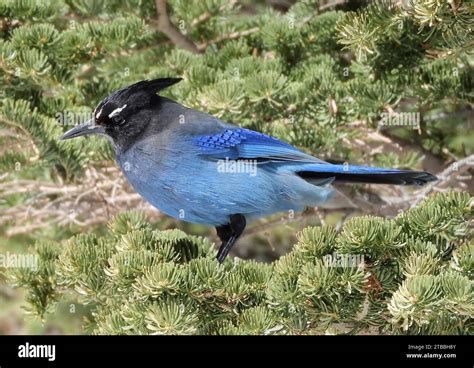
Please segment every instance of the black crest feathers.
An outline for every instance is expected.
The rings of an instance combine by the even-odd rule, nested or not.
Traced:
[[[158,98],[157,93],[162,90],[181,81],[183,78],[158,78],[160,79],[148,80],[144,80],[118,90],[114,92],[107,97],[96,107],[95,114],[96,119],[103,118],[101,111],[107,112],[111,112],[118,108],[122,109],[128,107],[127,111],[130,112],[138,110],[143,107],[156,102]]]
[[[125,94],[141,93],[148,94],[155,94],[160,91],[181,81],[183,78],[160,78],[158,79],[141,81],[127,87],[117,92]]]

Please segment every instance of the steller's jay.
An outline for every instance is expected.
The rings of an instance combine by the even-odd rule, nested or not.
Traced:
[[[333,182],[348,182],[405,185],[415,184],[422,185],[437,178],[426,172],[347,165],[330,164],[303,152],[289,144],[267,135],[226,123],[208,114],[187,108],[172,100],[158,95],[157,92],[178,82],[182,78],[165,78],[142,81],[114,92],[98,104],[94,112],[94,117],[84,125],[76,126],[64,134],[60,139],[67,139],[90,134],[106,135],[112,142],[117,162],[125,176],[136,191],[155,207],[169,216],[189,222],[215,226],[222,243],[216,257],[221,263],[245,228],[247,221],[281,211],[301,211],[306,206],[316,206],[328,200],[335,191],[328,186]]]

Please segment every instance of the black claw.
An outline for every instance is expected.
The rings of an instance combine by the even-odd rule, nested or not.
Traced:
[[[221,263],[224,261],[232,247],[236,241],[237,240],[235,237],[231,237],[227,242],[223,242],[220,248],[216,257],[216,258],[220,264]]]
[[[216,258],[220,264],[223,262],[237,240],[244,230],[246,225],[246,220],[244,215],[238,214],[230,216],[230,221],[228,224],[216,227],[217,233],[222,243],[220,247]]]

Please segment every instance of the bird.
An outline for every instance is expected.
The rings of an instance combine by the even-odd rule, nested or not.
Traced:
[[[308,207],[315,207],[329,201],[334,194],[333,182],[405,185],[422,185],[438,179],[428,172],[330,163],[317,158],[283,141],[268,135],[225,122],[209,114],[187,107],[158,93],[164,89],[180,82],[183,78],[160,78],[140,81],[111,93],[97,105],[90,120],[67,131],[60,139],[64,140],[94,134],[107,137],[112,143],[116,162],[132,187],[147,201],[162,212],[179,220],[215,227],[221,243],[216,257],[218,262],[222,263],[250,221],[283,211],[301,211]]]

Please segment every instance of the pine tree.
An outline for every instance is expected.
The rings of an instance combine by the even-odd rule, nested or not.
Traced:
[[[472,109],[472,4],[459,0],[341,2],[302,0],[273,9],[259,2],[215,0],[198,1],[160,0],[0,0],[0,227],[1,251],[36,243],[35,251],[42,261],[39,271],[14,276],[19,284],[30,289],[28,300],[33,314],[44,317],[65,290],[72,290],[95,311],[89,327],[92,333],[331,333],[365,330],[374,325],[379,333],[469,333],[472,328],[472,247],[468,245],[469,195],[460,193],[434,197],[421,206],[407,210],[432,192],[450,187],[473,192],[466,180],[473,156]],[[441,182],[420,191],[354,187],[349,194],[356,202],[359,214],[376,214],[381,217],[352,218],[340,229],[347,213],[324,219],[338,227],[309,227],[300,232],[296,248],[271,265],[229,260],[220,270],[212,261],[213,249],[208,241],[177,231],[156,231],[178,225],[150,210],[126,184],[113,163],[111,147],[99,138],[57,141],[66,129],[89,118],[96,104],[113,90],[140,80],[168,76],[185,79],[164,93],[187,106],[208,112],[233,123],[273,135],[325,160],[417,169],[427,165],[436,173],[441,172]],[[325,268],[324,257],[333,253],[364,255],[367,268]],[[136,208],[144,210],[150,226],[143,215],[122,212]],[[202,228],[185,227],[194,233],[207,234]],[[418,306],[411,305],[412,295],[422,298]],[[393,220],[386,217],[408,209]],[[108,298],[113,289],[122,297]],[[64,250],[57,244],[68,242]]]

